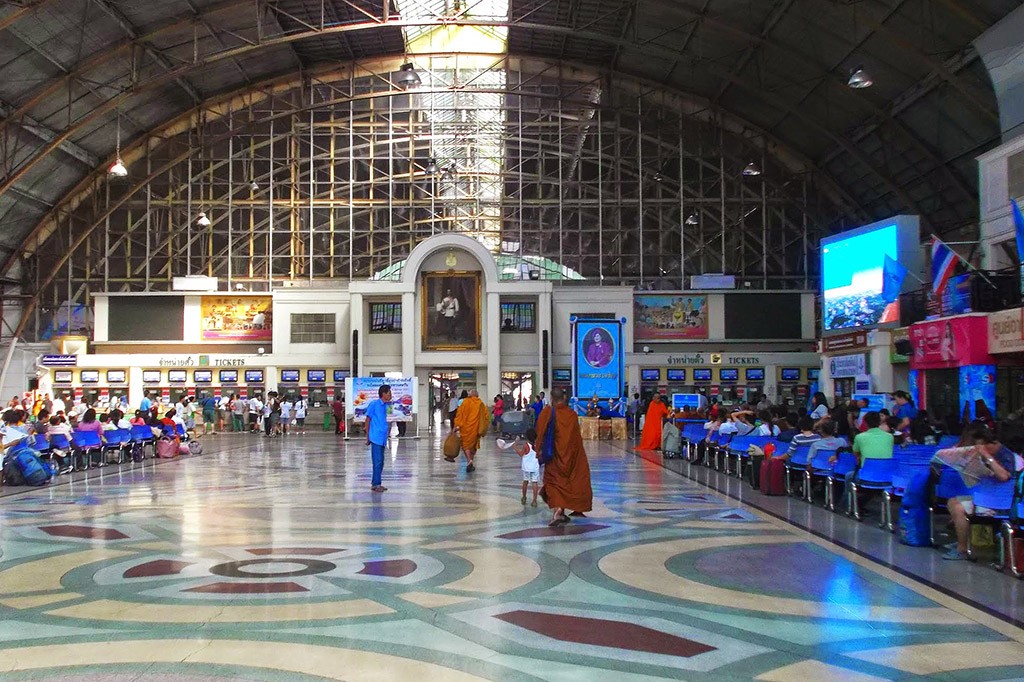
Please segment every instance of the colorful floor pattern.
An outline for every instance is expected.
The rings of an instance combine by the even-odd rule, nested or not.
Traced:
[[[1024,680],[1024,631],[701,487],[604,441],[589,448],[596,501],[591,517],[555,531],[546,527],[547,511],[521,505],[518,458],[486,444],[473,475],[440,459],[438,440],[406,440],[391,447],[382,496],[369,492],[366,446],[313,434],[270,441],[247,435],[210,437],[203,457],[145,466],[0,499],[0,680],[46,679],[69,682],[368,681],[532,682],[693,680],[838,681],[906,680],[991,681]]]

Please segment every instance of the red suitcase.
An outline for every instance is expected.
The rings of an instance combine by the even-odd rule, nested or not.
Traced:
[[[781,458],[768,458],[761,464],[760,486],[761,492],[766,495],[770,495],[781,496],[786,494],[785,485],[785,461]]]

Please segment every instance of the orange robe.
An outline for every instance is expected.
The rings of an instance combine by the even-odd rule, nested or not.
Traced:
[[[584,447],[576,412],[563,403],[555,411],[555,453],[551,461],[544,466],[542,490],[540,494],[550,507],[585,512],[592,510],[593,497],[589,465]],[[541,452],[545,433],[551,418],[553,407],[548,405],[541,413],[536,424],[538,436],[535,448]]]
[[[490,422],[490,414],[486,406],[478,396],[468,396],[459,406],[456,412],[454,426],[459,428],[459,435],[464,450],[478,450],[482,430],[486,430]]]
[[[641,441],[636,449],[643,450],[651,450],[660,449],[662,441],[662,419],[668,415],[668,410],[664,403],[659,400],[652,400],[645,417],[645,423],[641,437]]]

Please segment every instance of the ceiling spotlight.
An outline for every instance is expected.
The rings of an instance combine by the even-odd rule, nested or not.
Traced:
[[[857,66],[851,73],[847,83],[850,88],[857,89],[861,89],[869,87],[873,85],[873,80],[871,76],[862,66]]]
[[[437,164],[436,159],[430,157],[425,168],[426,173],[432,175],[438,173],[438,168]]]
[[[694,226],[699,224],[699,220],[698,216],[696,212],[692,212],[685,220],[685,224],[690,226]]]
[[[207,227],[212,224],[210,220],[206,215],[205,212],[200,212],[197,219],[197,225],[203,227]]]
[[[656,182],[662,182],[663,180],[663,176],[661,172],[657,171],[652,175],[652,179]]]
[[[244,285],[241,283],[236,283],[235,287],[237,291],[243,291],[244,289]]]
[[[757,176],[761,175],[762,171],[754,162],[751,162],[743,169],[742,174],[744,176]]]
[[[259,186],[257,182],[253,180],[250,185],[250,191],[255,192],[259,190]]]
[[[108,168],[108,176],[115,178],[123,178],[128,175],[128,171],[119,155],[113,164]]]
[[[404,88],[409,88],[417,86],[421,84],[421,80],[414,68],[412,63],[404,63],[401,67],[395,79],[396,83]]]

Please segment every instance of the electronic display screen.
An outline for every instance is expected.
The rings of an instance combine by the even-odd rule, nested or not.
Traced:
[[[820,368],[810,368],[807,370],[808,374],[808,381],[817,381],[820,376]]]
[[[671,369],[671,368],[667,370],[667,380],[671,382],[676,381],[681,382],[686,381],[686,369]]]
[[[695,368],[693,371],[693,375],[694,381],[711,381],[712,377],[712,370],[709,368]]]
[[[80,373],[80,379],[82,383],[98,383],[99,379],[99,370],[82,370]]]
[[[143,370],[142,374],[144,383],[159,383],[161,379],[161,370]]]
[[[222,383],[236,383],[238,380],[238,370],[219,370],[219,381]]]
[[[733,368],[729,369],[720,369],[720,381],[738,381],[738,369]]]
[[[552,376],[553,380],[561,382],[567,382],[571,381],[571,369],[553,369]]]
[[[168,370],[168,381],[171,383],[184,383],[187,378],[187,370]]]
[[[661,373],[660,369],[641,369],[641,381],[660,381]]]
[[[763,381],[765,378],[765,370],[762,368],[749,368],[745,370],[745,377],[747,381]]]
[[[899,263],[898,244],[898,223],[892,222],[866,231],[856,231],[849,236],[838,235],[834,240],[822,240],[823,321],[825,330],[853,328],[898,321],[898,287],[885,293],[883,284],[887,270],[893,272],[893,263]]]
[[[326,378],[326,371],[319,369],[311,369],[307,371],[307,378],[309,382],[314,383],[320,383],[325,382]]]
[[[126,370],[107,370],[106,374],[106,378],[108,383],[126,383]]]
[[[245,370],[245,375],[244,375],[246,383],[262,383],[264,378],[264,374],[263,370],[259,369],[252,370]]]
[[[194,381],[197,383],[208,383],[212,382],[212,370],[194,370]]]
[[[343,383],[345,379],[349,377],[350,373],[349,370],[337,370],[337,369],[333,371],[333,378],[334,382],[339,383]]]
[[[783,368],[781,371],[781,377],[783,381],[800,381],[800,368]]]
[[[298,382],[300,374],[299,370],[295,369],[286,369],[281,371],[281,382]]]
[[[54,373],[54,383],[72,383],[73,374],[72,370],[55,370]]]

